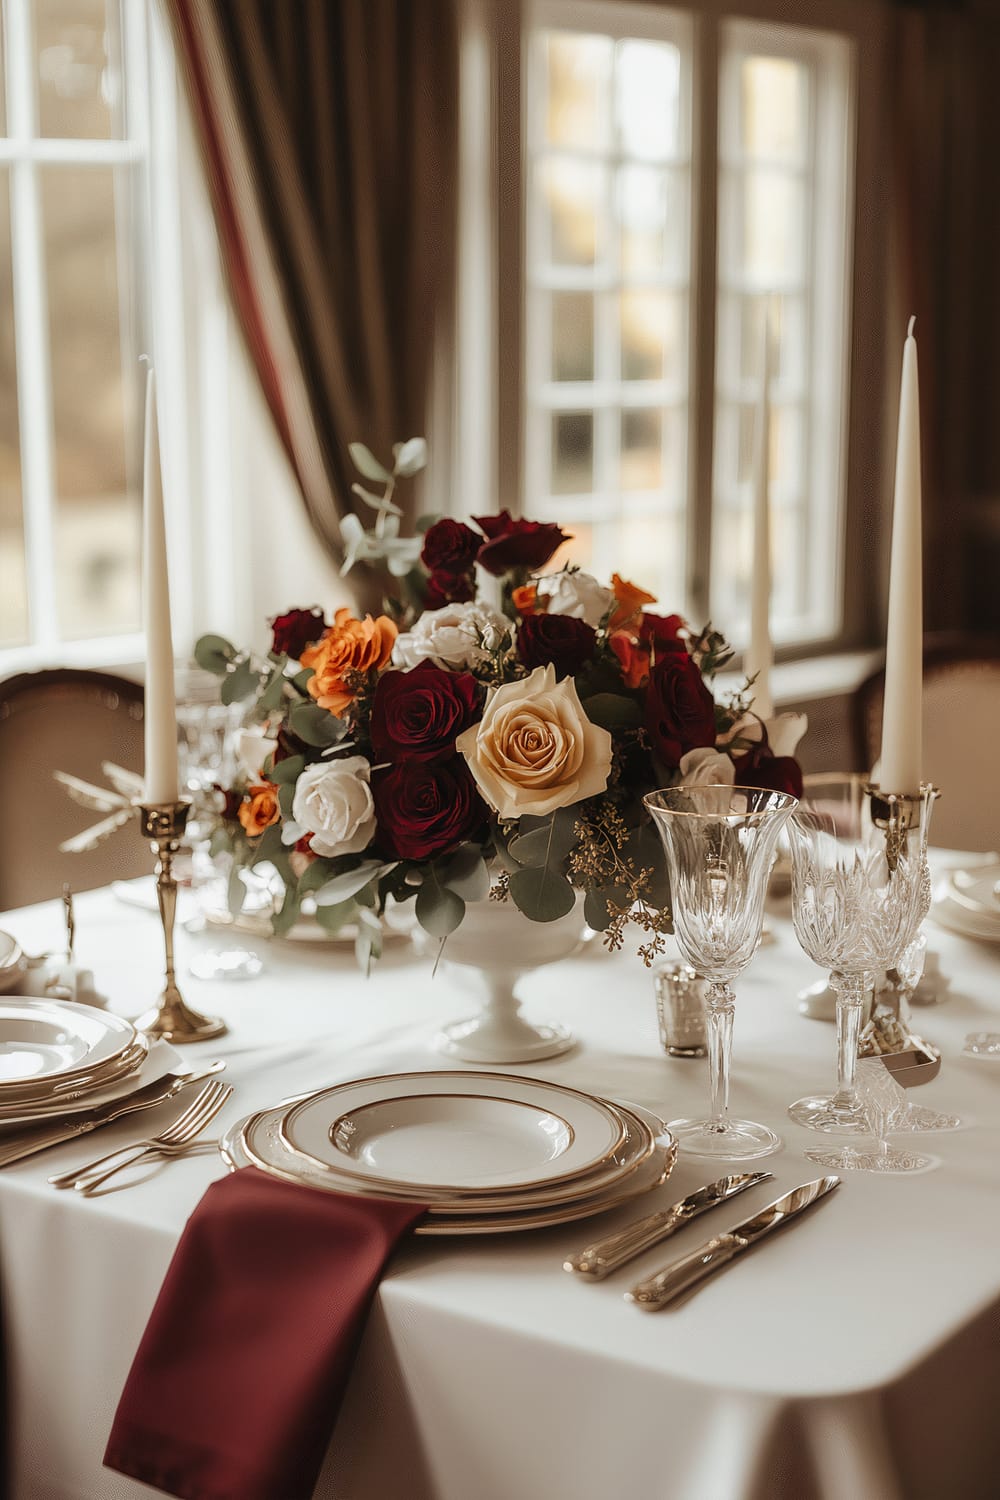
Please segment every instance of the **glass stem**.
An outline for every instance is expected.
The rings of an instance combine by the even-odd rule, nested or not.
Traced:
[[[727,1129],[730,1066],[735,995],[731,985],[721,982],[711,982],[706,996],[707,1032],[710,1069],[712,1132],[721,1133]]]
[[[849,1108],[858,1104],[855,1084],[858,1044],[866,987],[866,975],[834,972],[831,979],[837,994],[838,1074],[838,1087],[832,1103],[836,1106]]]

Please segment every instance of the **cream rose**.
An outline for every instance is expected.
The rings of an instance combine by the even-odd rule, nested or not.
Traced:
[[[583,571],[564,571],[539,578],[536,586],[539,605],[543,602],[546,613],[564,615],[584,620],[590,626],[597,628],[605,616],[615,608],[616,600],[613,591],[603,586],[591,575]]]
[[[505,634],[513,639],[514,623],[487,605],[477,602],[450,605],[423,613],[410,631],[398,636],[393,653],[393,664],[404,669],[410,669],[423,660],[430,660],[445,669],[460,670],[476,667],[487,660],[497,648]]]
[[[711,747],[698,747],[682,755],[679,764],[679,783],[690,786],[733,784],[735,779],[735,766],[728,754],[722,753]]]
[[[343,759],[319,762],[304,769],[296,784],[292,812],[294,823],[312,835],[311,848],[318,855],[329,857],[360,852],[368,845],[375,830],[375,811],[369,783],[371,765],[363,756],[353,756]]]
[[[516,818],[525,814],[542,815],[605,791],[612,760],[612,740],[607,731],[588,721],[571,677],[558,682],[552,664],[537,668],[526,678],[497,688],[488,701],[481,721],[460,735],[455,746],[464,757],[481,792],[503,818]]]

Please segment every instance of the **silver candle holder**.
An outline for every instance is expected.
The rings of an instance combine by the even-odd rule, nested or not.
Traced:
[[[908,847],[911,835],[918,834],[925,848],[933,804],[941,794],[932,783],[922,783],[918,795],[884,791],[877,783],[867,783],[864,790],[869,799],[872,824],[883,833],[886,845],[886,858],[890,872],[895,872],[901,856]]]
[[[157,856],[156,883],[158,906],[163,929],[165,958],[165,986],[158,1005],[142,1015],[135,1024],[150,1037],[183,1044],[208,1040],[224,1034],[228,1029],[223,1019],[204,1016],[191,1009],[185,1002],[176,983],[173,945],[177,892],[177,884],[173,874],[174,858],[180,846],[190,810],[190,801],[179,800],[165,803],[138,803],[141,830]]]

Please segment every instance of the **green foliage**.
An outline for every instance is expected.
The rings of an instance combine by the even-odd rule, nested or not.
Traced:
[[[347,729],[346,722],[315,703],[302,703],[292,709],[289,721],[291,732],[305,744],[315,748],[328,748],[342,741]]]
[[[539,922],[551,922],[569,913],[575,903],[575,892],[569,881],[559,870],[552,868],[547,864],[522,869],[512,874],[509,879],[509,894],[520,910],[532,920]]]
[[[350,442],[347,447],[353,463],[359,472],[368,480],[379,483],[387,484],[391,481],[392,476],[364,444],[357,442]]]
[[[235,647],[223,637],[212,634],[206,634],[199,638],[194,647],[194,657],[199,667],[219,677],[224,677],[238,654]]]
[[[260,680],[260,674],[252,665],[249,657],[237,658],[228,671],[222,682],[220,690],[220,698],[223,704],[229,706],[243,701],[256,691]]]
[[[287,757],[272,765],[266,774],[269,781],[278,786],[294,784],[305,767],[305,755],[296,755]]]
[[[639,703],[633,698],[619,694],[599,692],[583,700],[584,710],[590,722],[609,731],[620,729],[638,728],[643,722],[643,714]]]

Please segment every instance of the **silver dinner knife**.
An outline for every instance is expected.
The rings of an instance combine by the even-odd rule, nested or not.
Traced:
[[[224,1061],[218,1061],[197,1072],[170,1074],[153,1081],[134,1093],[96,1107],[92,1110],[78,1112],[64,1118],[54,1125],[40,1126],[21,1132],[7,1142],[0,1136],[0,1168],[94,1130],[130,1114],[152,1107],[173,1097],[190,1085],[201,1081],[225,1068]]]
[[[600,1280],[643,1252],[675,1233],[699,1215],[763,1181],[772,1180],[774,1174],[764,1171],[727,1176],[699,1189],[668,1208],[638,1220],[619,1232],[589,1246],[563,1262],[565,1270],[592,1281]]]
[[[625,1295],[627,1300],[648,1311],[658,1311],[692,1290],[770,1233],[788,1223],[839,1185],[840,1177],[830,1175],[802,1185],[781,1197],[754,1216],[726,1233],[709,1240],[691,1254],[674,1262],[658,1273],[640,1282]]]

